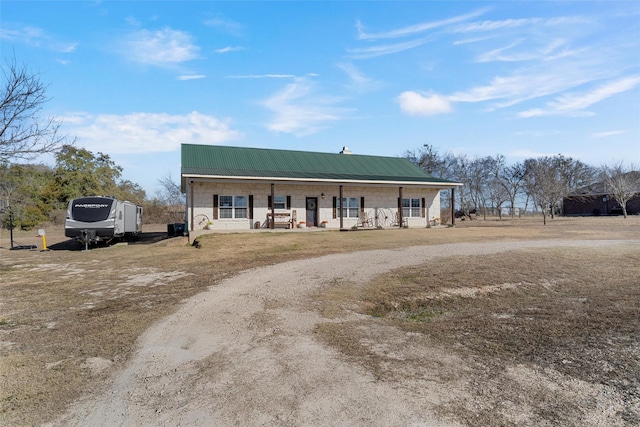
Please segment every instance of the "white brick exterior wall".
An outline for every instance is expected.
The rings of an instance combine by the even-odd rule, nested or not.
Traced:
[[[271,183],[246,183],[188,182],[187,187],[187,219],[189,223],[189,231],[203,228],[205,224],[191,224],[191,219],[203,214],[212,222],[211,227],[215,229],[252,229],[257,221],[261,228],[268,228],[267,214],[271,212],[268,206],[268,197],[271,193]],[[340,229],[340,217],[334,218],[333,199],[339,196],[339,185],[312,185],[275,183],[274,192],[275,196],[291,196],[291,210],[276,210],[276,212],[291,213],[296,210],[297,222],[306,221],[306,198],[315,197],[318,201],[318,226],[326,220],[326,228]],[[353,186],[344,184],[343,189],[343,198],[355,197],[359,200],[364,196],[364,212],[372,218],[377,213],[382,223],[382,217],[393,215],[394,220],[397,211],[399,192],[399,187]],[[407,227],[426,227],[428,222],[440,217],[440,198],[438,189],[410,187],[403,187],[402,198],[416,198],[420,200],[420,217],[407,219]],[[223,196],[253,196],[253,219],[214,219],[214,195]],[[359,223],[358,218],[343,218],[343,228],[350,228]],[[421,202],[425,199],[425,212],[428,217],[422,217],[423,207]],[[390,221],[386,224],[376,224],[390,227]]]

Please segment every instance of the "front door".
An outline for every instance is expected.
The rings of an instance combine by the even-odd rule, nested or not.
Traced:
[[[318,202],[317,197],[306,197],[306,227],[314,227],[318,226],[317,222]]]

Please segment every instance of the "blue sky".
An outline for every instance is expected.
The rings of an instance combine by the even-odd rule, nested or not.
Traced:
[[[564,154],[595,166],[617,162],[640,163],[640,1],[526,1],[300,2],[120,1],[1,1],[0,6],[0,44],[2,59],[14,57],[47,82],[50,99],[41,113],[64,119],[63,129],[80,147],[107,154],[124,169],[123,177],[141,185],[153,197],[161,177],[180,178],[180,143],[214,144],[338,153],[346,145],[356,154],[396,156],[430,143],[442,153],[466,154],[470,157],[503,154],[509,163],[545,155]]]

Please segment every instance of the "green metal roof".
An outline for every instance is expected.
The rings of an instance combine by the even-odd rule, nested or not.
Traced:
[[[202,145],[182,144],[181,155],[181,176],[216,177],[271,178],[306,180],[371,181],[383,183],[386,181],[420,183],[441,183],[445,185],[455,185],[456,183],[432,177],[405,158],[347,154],[340,154],[284,150]]]

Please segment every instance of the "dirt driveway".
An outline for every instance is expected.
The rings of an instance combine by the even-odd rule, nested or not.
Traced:
[[[342,323],[362,315],[351,312],[350,317],[324,318],[313,306],[311,296],[329,288],[337,281],[346,280],[358,286],[389,270],[423,263],[436,258],[457,255],[482,255],[529,248],[572,247],[597,247],[629,244],[638,245],[638,241],[571,240],[449,244],[333,255],[257,268],[231,278],[188,300],[179,311],[150,328],[140,339],[138,349],[128,365],[113,376],[103,389],[73,404],[67,414],[50,425],[172,425],[379,425],[459,425],[435,412],[438,406],[463,401],[469,397],[463,384],[465,373],[470,367],[446,348],[427,345],[419,335],[387,328],[384,342],[365,343],[372,349],[398,361],[406,361],[407,372],[402,381],[386,381],[322,343],[315,335],[317,324],[329,322]],[[560,391],[570,397],[597,396],[598,405],[586,410],[580,421],[586,425],[606,425],[621,424],[614,416],[625,403],[603,386],[577,381],[556,373],[551,383],[550,376],[523,366],[513,366],[509,374],[528,387]],[[526,415],[526,408],[513,407],[508,418],[516,422]],[[97,368],[101,360],[94,360]]]

